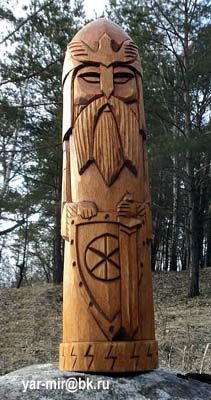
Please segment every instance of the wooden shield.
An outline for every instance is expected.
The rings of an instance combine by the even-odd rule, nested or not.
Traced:
[[[104,214],[106,213],[98,213],[98,215],[90,220],[78,219],[75,225],[75,239],[78,269],[78,278],[81,283],[83,296],[89,307],[91,312],[100,328],[108,339],[112,340],[120,331],[124,331],[128,338],[134,336],[138,325],[138,288],[137,255],[137,225],[127,226],[127,219],[118,219],[116,213]]]

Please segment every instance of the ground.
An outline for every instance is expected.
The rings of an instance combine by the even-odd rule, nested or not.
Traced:
[[[181,272],[155,273],[153,279],[156,322],[156,334],[159,344],[160,353],[159,357],[160,367],[168,367],[188,372],[193,371],[199,372],[201,368],[206,373],[211,373],[211,272],[211,268],[207,268],[201,271],[201,295],[193,299],[187,298],[188,272]],[[54,362],[58,361],[58,347],[61,340],[62,315],[62,287],[43,283],[23,287],[19,289],[13,288],[0,288],[0,367],[1,375],[30,364]]]

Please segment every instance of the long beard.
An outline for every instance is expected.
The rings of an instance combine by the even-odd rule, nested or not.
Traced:
[[[77,157],[78,163],[79,173],[82,174],[92,162],[95,162],[105,182],[109,186],[116,180],[124,164],[128,167],[133,174],[137,175],[139,150],[138,144],[139,126],[137,116],[132,106],[127,105],[118,99],[113,97],[108,101],[103,97],[95,100],[82,110],[78,105],[75,110],[77,116],[73,132]]]
[[[96,125],[94,137],[93,156],[98,168],[106,183],[110,186],[118,175],[121,169],[124,164],[123,151],[116,124],[112,113],[110,112],[103,111],[100,115]]]

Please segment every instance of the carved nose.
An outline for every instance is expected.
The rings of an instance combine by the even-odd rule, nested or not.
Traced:
[[[102,93],[107,97],[105,98],[109,98],[113,92],[113,67],[108,67],[108,68],[102,65],[100,67],[100,86]]]

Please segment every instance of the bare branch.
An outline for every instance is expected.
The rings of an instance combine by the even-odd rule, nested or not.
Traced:
[[[13,226],[2,231],[0,231],[0,236],[6,235],[7,234],[11,232],[17,228],[18,227],[22,226],[25,222],[24,218],[23,220],[22,220],[18,222],[14,225]]]
[[[2,44],[10,38],[23,26],[35,16],[46,7],[54,2],[52,1],[54,0],[52,0],[48,2],[42,6],[34,13],[28,17],[18,25],[16,29],[9,33],[0,43],[0,45]]]

